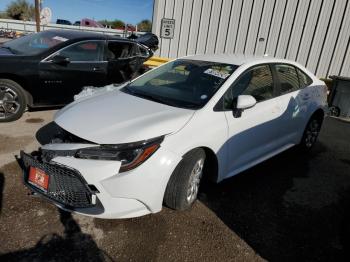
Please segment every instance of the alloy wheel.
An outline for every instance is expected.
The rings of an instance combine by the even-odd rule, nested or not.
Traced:
[[[199,188],[200,182],[202,175],[204,163],[204,159],[200,158],[195,164],[193,168],[191,173],[187,190],[187,196],[186,198],[188,203],[190,203],[194,202],[197,197],[198,192]]]
[[[308,125],[305,135],[305,145],[307,148],[311,148],[315,143],[319,134],[320,126],[319,122],[317,119],[313,119]]]
[[[5,119],[11,116],[16,114],[20,109],[19,97],[17,93],[13,90],[10,88],[4,86],[0,86],[0,119]]]

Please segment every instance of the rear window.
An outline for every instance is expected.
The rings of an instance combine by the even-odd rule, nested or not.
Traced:
[[[283,64],[278,64],[273,66],[275,67],[277,74],[278,79],[279,77],[280,89],[281,95],[292,92],[296,91],[300,88],[299,85],[299,81],[298,77],[297,72],[294,66]]]
[[[300,87],[303,88],[312,84],[312,82],[313,82],[311,78],[302,71],[299,69],[297,69],[298,77],[299,77]]]

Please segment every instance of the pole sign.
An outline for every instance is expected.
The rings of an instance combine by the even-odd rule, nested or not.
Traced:
[[[174,36],[175,23],[175,19],[171,19],[163,18],[161,21],[161,37],[164,38],[172,39]]]

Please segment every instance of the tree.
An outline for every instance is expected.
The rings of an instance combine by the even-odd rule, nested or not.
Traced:
[[[101,20],[97,22],[99,23],[105,27],[109,27],[112,26],[112,22],[105,19],[106,20]]]
[[[7,17],[17,20],[30,20],[34,18],[35,10],[33,5],[29,3],[25,0],[16,0],[9,4],[6,9],[6,13]]]
[[[8,18],[7,13],[5,12],[0,11],[0,19],[4,19]]]
[[[152,28],[152,22],[150,20],[146,19],[144,20],[142,20],[139,24],[138,22],[137,27],[138,31],[149,32],[151,32]]]
[[[111,22],[112,29],[113,28],[118,28],[126,26],[124,25],[126,24],[122,21],[117,19]]]

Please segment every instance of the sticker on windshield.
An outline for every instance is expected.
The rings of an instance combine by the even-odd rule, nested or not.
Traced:
[[[201,95],[200,99],[201,98],[203,100],[207,99],[207,95]]]
[[[218,77],[224,79],[226,79],[230,74],[224,71],[220,71],[220,70],[210,68],[206,70],[205,69],[204,73]]]
[[[63,37],[58,36],[54,36],[56,37],[53,37],[53,39],[59,41],[63,42],[68,41],[68,39]]]

